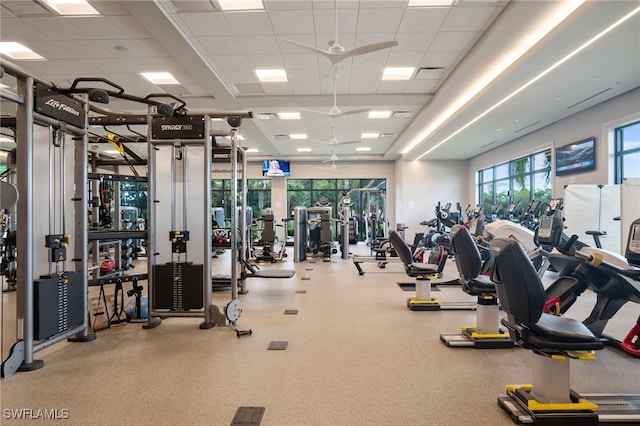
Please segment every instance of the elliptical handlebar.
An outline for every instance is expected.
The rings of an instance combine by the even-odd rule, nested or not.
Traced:
[[[603,254],[599,252],[595,252],[591,255],[577,250],[574,245],[579,237],[574,233],[567,242],[561,247],[556,248],[563,254],[570,256],[576,257],[595,267],[602,267],[624,276],[632,279],[636,281],[640,281],[640,268],[634,268],[631,264],[629,269],[618,266],[604,260]]]

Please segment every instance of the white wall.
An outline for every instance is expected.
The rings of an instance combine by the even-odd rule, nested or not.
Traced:
[[[516,140],[508,144],[499,147],[471,159],[469,165],[468,195],[472,201],[477,199],[477,191],[476,187],[477,171],[486,167],[508,161],[539,150],[549,147],[561,146],[593,136],[597,138],[596,147],[597,153],[595,170],[583,173],[553,178],[553,196],[564,198],[564,186],[570,184],[606,184],[613,183],[609,156],[610,136],[609,128],[613,126],[619,126],[640,118],[640,87],[576,114]]]
[[[468,174],[469,166],[468,161],[409,161],[397,160],[396,165],[396,172],[402,183],[398,188],[396,212],[398,213],[397,222],[405,223],[408,228],[406,232],[406,239],[412,242],[414,234],[426,230],[418,223],[435,217],[435,209],[438,202],[444,203],[451,202],[454,211],[457,201],[461,203],[463,213],[467,205],[471,203],[467,188],[469,178]]]

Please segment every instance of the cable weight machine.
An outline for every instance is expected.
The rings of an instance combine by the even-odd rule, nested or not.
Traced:
[[[148,222],[149,240],[148,254],[149,296],[149,309],[147,321],[142,328],[153,328],[161,324],[161,318],[176,317],[203,317],[200,329],[208,329],[218,325],[228,325],[236,331],[238,337],[251,334],[251,330],[243,331],[238,329],[236,323],[242,312],[237,296],[237,269],[239,241],[236,230],[240,228],[236,198],[232,196],[231,221],[231,300],[226,306],[223,313],[212,302],[212,276],[211,269],[212,247],[211,188],[212,141],[211,118],[225,116],[232,129],[226,133],[231,138],[231,172],[232,194],[238,193],[237,172],[237,130],[242,118],[251,118],[251,112],[232,114],[179,115],[171,117],[159,115],[153,106],[148,111],[148,170],[149,192]]]

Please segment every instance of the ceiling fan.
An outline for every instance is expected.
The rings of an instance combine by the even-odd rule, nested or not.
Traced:
[[[360,143],[362,141],[346,141],[342,142],[337,139],[336,134],[335,125],[335,121],[332,126],[332,136],[329,142],[314,140],[310,141],[312,142],[324,144],[329,145],[334,147],[338,145],[343,145]],[[334,156],[335,154],[335,148],[334,150]]]
[[[393,47],[399,44],[396,40],[376,43],[357,47],[351,49],[347,49],[342,46],[338,37],[338,15],[337,0],[335,2],[335,39],[329,42],[329,48],[324,50],[298,42],[292,40],[282,39],[284,41],[302,48],[309,51],[323,55],[331,61],[332,66],[337,64],[344,59],[355,56],[373,52]]]
[[[302,108],[303,111],[311,112],[326,115],[332,118],[338,118],[347,115],[351,115],[371,111],[373,108],[368,108],[358,109],[343,111],[338,108],[337,103],[337,76],[333,76],[334,81],[333,106],[328,112],[316,110]]]
[[[336,155],[335,148],[333,148],[331,156],[325,160],[322,161],[322,163],[329,163],[330,161],[331,165],[328,167],[317,167],[320,169],[331,170],[337,173],[338,167],[335,162],[338,161],[338,156]]]

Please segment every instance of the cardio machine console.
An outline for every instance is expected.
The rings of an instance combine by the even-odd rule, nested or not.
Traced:
[[[630,264],[636,265],[640,265],[640,219],[636,219],[632,224],[630,230],[627,244],[625,252],[625,256]]]

